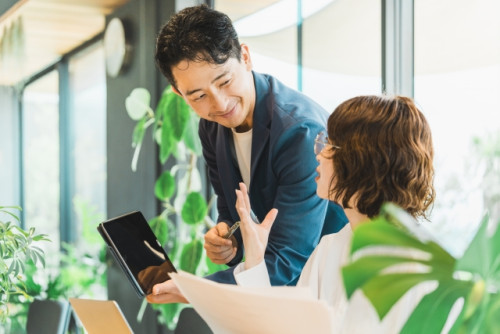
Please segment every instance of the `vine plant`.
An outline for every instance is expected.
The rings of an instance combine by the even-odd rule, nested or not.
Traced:
[[[183,99],[173,92],[170,85],[163,92],[158,104],[154,110],[150,107],[151,99],[149,91],[144,88],[135,88],[126,99],[125,104],[129,117],[137,123],[134,129],[132,139],[132,146],[134,150],[131,167],[134,172],[137,168],[137,164],[145,134],[149,128],[154,141],[159,147],[159,161],[163,166],[170,157],[175,159],[174,165],[168,170],[164,170],[156,181],[154,191],[155,196],[162,204],[163,209],[159,215],[149,220],[150,225],[161,243],[167,251],[176,268],[198,275],[203,276],[222,269],[222,265],[215,265],[206,257],[203,251],[203,237],[207,229],[215,225],[209,214],[214,199],[207,201],[204,195],[198,163],[198,159],[201,155],[201,145],[198,135],[198,128],[199,118]],[[184,306],[179,304],[152,305],[160,312],[159,320],[170,328],[174,327],[180,311]]]

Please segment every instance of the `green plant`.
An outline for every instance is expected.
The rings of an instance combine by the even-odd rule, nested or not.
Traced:
[[[173,155],[175,163],[170,169],[162,172],[155,184],[154,194],[163,206],[162,212],[157,216],[151,219],[149,223],[162,245],[166,248],[176,268],[198,275],[205,275],[222,269],[224,266],[213,264],[205,255],[203,251],[203,237],[206,229],[215,225],[209,214],[212,200],[207,202],[203,192],[200,173],[197,162],[201,154],[201,145],[198,135],[198,128],[199,118],[180,96],[174,93],[170,85],[163,92],[155,110],[150,107],[150,92],[143,88],[135,88],[125,101],[126,109],[130,117],[137,122],[133,134],[132,145],[135,149],[132,161],[132,170],[136,170],[137,162],[145,133],[148,128],[152,127],[151,133],[155,142],[159,145],[159,159],[162,164],[166,163],[168,158]],[[170,329],[175,325],[178,314],[183,306],[178,304],[153,305],[160,313],[159,322],[167,324]]]
[[[55,265],[47,264],[44,271],[39,271],[32,261],[27,261],[25,268],[26,279],[23,283],[25,294],[12,297],[10,304],[10,333],[24,333],[30,302],[35,298],[57,300],[66,300],[70,297],[85,297],[97,295],[101,298],[105,298],[106,276],[106,247],[102,239],[95,232],[96,225],[104,220],[104,215],[86,201],[78,196],[73,199],[74,208],[82,227],[81,236],[78,245],[62,243],[63,251],[45,254],[57,260]]]
[[[426,281],[437,281],[437,288],[423,297],[402,329],[402,333],[439,333],[443,328],[453,306],[458,300],[463,299],[463,305],[458,316],[450,329],[450,333],[500,333],[500,227],[491,234],[487,233],[488,215],[484,217],[475,236],[464,254],[459,259],[452,256],[426,233],[422,234],[422,228],[415,228],[416,223],[405,211],[390,204],[385,204],[381,215],[369,223],[361,225],[355,230],[352,243],[351,255],[362,249],[380,245],[413,248],[430,254],[428,259],[414,259],[404,255],[372,254],[360,257],[342,269],[347,296],[351,296],[356,289],[361,289],[374,306],[379,316],[383,318],[396,302],[412,287]],[[397,273],[385,271],[388,267],[406,263],[417,263],[428,267],[428,273]]]
[[[34,244],[43,241],[50,241],[45,234],[35,234],[35,228],[30,228],[27,232],[11,221],[0,219],[0,324],[5,323],[9,314],[9,310],[8,306],[13,296],[20,295],[27,297],[26,288],[25,283],[27,279],[24,275],[26,268],[25,262],[30,259],[35,265],[39,263],[45,266],[44,254],[43,250]],[[19,223],[20,219],[10,211],[17,210],[21,211],[21,208],[16,206],[0,206],[0,213],[5,214],[9,216]]]

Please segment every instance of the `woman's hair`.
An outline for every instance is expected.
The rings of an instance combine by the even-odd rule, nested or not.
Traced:
[[[239,62],[241,55],[241,48],[237,34],[229,17],[225,14],[212,9],[205,5],[198,5],[200,6],[189,7],[182,10],[173,16],[159,31],[156,42],[156,46],[155,59],[157,66],[170,83],[175,87],[176,85],[175,80],[172,74],[172,67],[184,60],[191,61],[202,61],[215,64],[223,64],[230,58],[236,58]]]
[[[334,174],[330,187],[330,197],[348,209],[351,198],[359,212],[370,217],[377,215],[384,202],[393,202],[415,217],[426,217],[426,211],[433,202],[435,195],[433,184],[434,171],[433,166],[433,147],[430,128],[424,116],[410,98],[399,96],[360,96],[348,100],[339,105],[330,116],[328,120],[328,133],[330,141],[341,149],[332,148],[332,155]]]

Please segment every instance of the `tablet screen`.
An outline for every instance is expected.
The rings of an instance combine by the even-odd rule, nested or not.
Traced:
[[[136,211],[112,219],[105,222],[100,225],[99,230],[108,243],[114,256],[126,272],[130,279],[134,280],[135,288],[139,286],[143,293],[137,292],[141,295],[150,294],[153,286],[157,283],[163,282],[169,279],[168,273],[176,271],[173,265],[148,224],[141,212]]]

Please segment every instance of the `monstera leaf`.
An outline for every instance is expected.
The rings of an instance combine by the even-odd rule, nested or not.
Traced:
[[[411,288],[423,282],[437,282],[437,287],[421,299],[400,333],[440,333],[446,324],[453,306],[463,304],[453,319],[449,333],[500,333],[500,228],[490,236],[487,234],[488,216],[484,217],[476,234],[463,256],[457,259],[452,256],[432,238],[423,225],[419,224],[404,211],[391,204],[385,204],[380,215],[371,222],[360,226],[354,231],[351,254],[364,250],[364,255],[357,258],[344,267],[342,271],[347,297],[351,297],[355,290],[360,288],[373,305],[381,319],[386,315],[397,301]],[[427,269],[413,272],[396,272],[386,269],[398,265],[407,265],[411,263]],[[369,253],[368,248],[381,246],[412,249],[412,252],[384,252]]]

